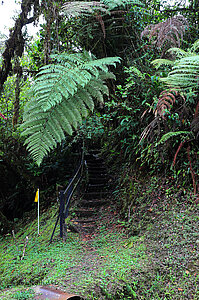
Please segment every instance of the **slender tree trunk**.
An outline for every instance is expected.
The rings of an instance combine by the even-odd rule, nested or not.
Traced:
[[[2,67],[0,69],[0,92],[2,91],[3,87],[3,85],[7,79],[7,78],[9,74],[12,69],[12,61],[11,61],[14,57],[15,55],[19,57],[21,57],[24,51],[24,47],[25,43],[22,32],[22,28],[26,25],[31,23],[35,21],[39,14],[39,0],[22,0],[21,7],[21,12],[15,23],[14,27],[13,28],[10,32],[10,36],[8,40],[6,42],[6,46],[5,50],[2,55],[3,59]],[[28,18],[28,14],[30,13],[33,8],[33,17]]]

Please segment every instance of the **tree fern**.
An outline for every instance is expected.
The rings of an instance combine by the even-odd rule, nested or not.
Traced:
[[[185,57],[179,60],[177,60],[173,67],[171,72],[170,72],[166,78],[161,78],[161,80],[169,86],[176,87],[184,88],[184,89],[192,87],[193,88],[197,88],[199,83],[199,55],[195,55],[193,56]]]
[[[191,48],[186,51],[182,49],[175,47],[174,48],[170,48],[167,52],[171,54],[171,55],[175,57],[175,60],[165,59],[156,59],[151,62],[153,66],[157,69],[164,65],[165,66],[174,66],[177,61],[178,60],[184,57],[187,57],[196,55],[196,53],[194,52],[190,52]]]
[[[62,6],[62,10],[63,14],[67,17],[74,17],[85,16],[93,14],[97,11],[107,13],[107,8],[103,3],[95,1],[88,2],[86,1],[77,1],[73,2],[67,2]]]
[[[109,11],[122,6],[124,7],[129,4],[134,5],[136,4],[140,6],[143,6],[142,2],[138,0],[105,0],[101,1],[90,1],[92,2],[82,1],[66,2],[62,7],[62,11],[65,16],[68,17],[73,17],[86,16],[94,14],[97,12],[106,13],[104,14],[109,14]]]
[[[111,65],[115,66],[116,62],[119,62],[119,58],[106,58],[97,60],[93,60],[87,52],[75,54],[64,54],[53,56],[55,62],[49,65],[42,67],[36,78],[31,90],[31,99],[25,107],[24,114],[24,123],[21,125],[22,135],[27,137],[25,143],[28,149],[39,166],[42,161],[43,157],[53,148],[65,138],[65,133],[70,134],[82,123],[82,119],[87,116],[89,110],[94,110],[94,98],[102,103],[104,94],[108,95],[108,89],[103,80],[115,77],[112,73],[108,71],[108,66]]]

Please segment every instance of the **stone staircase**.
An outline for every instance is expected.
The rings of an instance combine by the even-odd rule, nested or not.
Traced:
[[[99,213],[101,208],[108,202],[107,197],[109,193],[108,182],[108,177],[105,165],[103,159],[99,155],[99,151],[95,150],[91,150],[85,157],[86,162],[87,166],[88,176],[88,181],[87,186],[75,212],[76,215],[75,224],[80,232],[84,234],[91,234],[95,229],[96,221],[98,218]]]

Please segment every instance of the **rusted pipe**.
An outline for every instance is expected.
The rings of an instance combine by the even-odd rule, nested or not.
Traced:
[[[55,299],[64,300],[84,300],[83,298],[77,295],[69,294],[63,291],[55,289],[55,288],[50,287],[46,286],[48,287],[43,286],[45,287],[37,286],[39,287],[34,288],[34,290],[37,295],[34,299],[42,300],[46,299],[50,299],[57,300]]]

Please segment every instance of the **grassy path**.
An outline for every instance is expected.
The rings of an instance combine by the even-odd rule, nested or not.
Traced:
[[[0,241],[0,276],[1,284],[0,299],[33,299],[31,287],[37,285],[51,285],[56,286],[70,293],[81,295],[86,299],[191,299],[195,300],[199,299],[198,282],[199,278],[198,271],[198,251],[199,247],[198,228],[199,220],[197,206],[184,207],[175,205],[175,210],[164,203],[160,206],[154,207],[153,211],[147,210],[144,216],[139,218],[139,223],[137,227],[142,227],[137,236],[131,236],[132,231],[125,222],[118,220],[118,214],[109,207],[104,207],[99,216],[98,227],[94,235],[81,236],[70,232],[66,243],[62,243],[59,239],[57,230],[55,239],[51,245],[47,244],[53,227],[52,218],[56,208],[43,212],[41,224],[42,233],[38,238],[36,220],[22,227],[16,235],[17,249],[11,236],[7,236]],[[28,234],[29,240],[24,259],[20,259],[23,250],[24,240]]]

